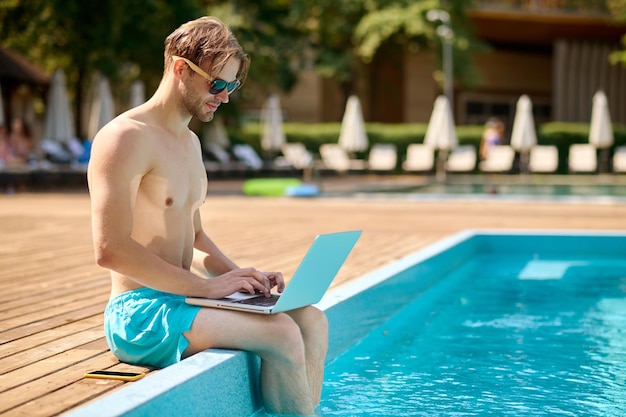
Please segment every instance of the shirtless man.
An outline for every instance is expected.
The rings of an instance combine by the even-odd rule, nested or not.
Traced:
[[[285,284],[280,272],[262,272],[253,268],[240,268],[223,253],[204,231],[199,210],[206,196],[207,181],[198,138],[187,126],[193,116],[207,123],[246,76],[249,63],[248,58],[228,28],[219,19],[204,17],[182,25],[165,40],[163,78],[155,94],[146,103],[119,116],[103,128],[94,139],[88,174],[92,211],[92,225],[96,262],[110,271],[112,286],[111,298],[105,312],[105,335],[113,353],[123,361],[157,367],[165,367],[195,353],[211,348],[241,349],[256,353],[261,359],[261,390],[267,413],[313,415],[315,405],[319,405],[327,343],[327,322],[324,313],[311,306],[281,314],[269,316],[192,306],[184,303],[184,296],[219,298],[237,291],[268,293],[274,285],[281,292]],[[198,266],[203,273],[195,273]]]

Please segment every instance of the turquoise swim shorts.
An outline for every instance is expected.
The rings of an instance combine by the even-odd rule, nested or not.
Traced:
[[[119,295],[110,300],[105,310],[104,317],[104,327],[106,340],[113,354],[122,361],[127,363],[158,368],[162,368],[180,361],[182,355],[189,343],[183,334],[189,331],[194,320],[201,307],[186,304],[184,296],[166,293],[147,288],[140,288]]]

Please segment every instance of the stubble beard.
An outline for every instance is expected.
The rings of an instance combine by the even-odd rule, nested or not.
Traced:
[[[194,89],[185,83],[185,89],[183,93],[182,100],[182,105],[185,110],[192,116],[203,122],[210,122],[214,117],[214,112],[208,112],[205,110],[206,106],[206,101],[202,99],[195,89]]]

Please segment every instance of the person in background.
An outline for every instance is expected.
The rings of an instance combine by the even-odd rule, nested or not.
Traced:
[[[10,161],[10,156],[9,139],[6,127],[4,124],[0,123],[0,167],[5,165]]]
[[[486,123],[484,132],[482,138],[479,151],[480,158],[484,160],[488,157],[489,151],[495,146],[503,144],[504,140],[505,128],[503,123],[499,119],[495,118],[490,118]]]
[[[27,162],[33,149],[33,142],[28,125],[20,118],[13,119],[13,121],[9,138],[9,149],[11,162],[17,164],[23,164]]]
[[[229,94],[236,90],[246,77],[249,60],[230,30],[217,18],[204,17],[183,24],[166,38],[163,77],[156,92],[147,102],[120,115],[100,130],[93,141],[88,171],[88,179],[92,210],[92,233],[97,264],[110,271],[112,286],[110,300],[105,310],[105,335],[112,352],[122,361],[162,368],[209,348],[241,349],[253,352],[261,357],[261,394],[267,411],[274,414],[313,415],[315,405],[319,404],[328,339],[328,323],[324,313],[312,306],[270,316],[193,306],[185,303],[185,296],[221,298],[236,292],[269,294],[272,287],[282,292],[285,281],[281,272],[266,272],[250,267],[242,268],[223,253],[205,231],[200,212],[207,193],[207,180],[199,138],[187,127],[193,116],[204,122],[211,121],[220,106],[229,102]],[[259,235],[257,244],[263,245],[263,237]]]

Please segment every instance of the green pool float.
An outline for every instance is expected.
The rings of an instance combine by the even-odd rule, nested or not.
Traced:
[[[257,178],[246,180],[243,185],[242,190],[245,195],[254,196],[268,196],[272,197],[285,196],[287,189],[300,186],[303,182],[301,180],[294,178]]]

